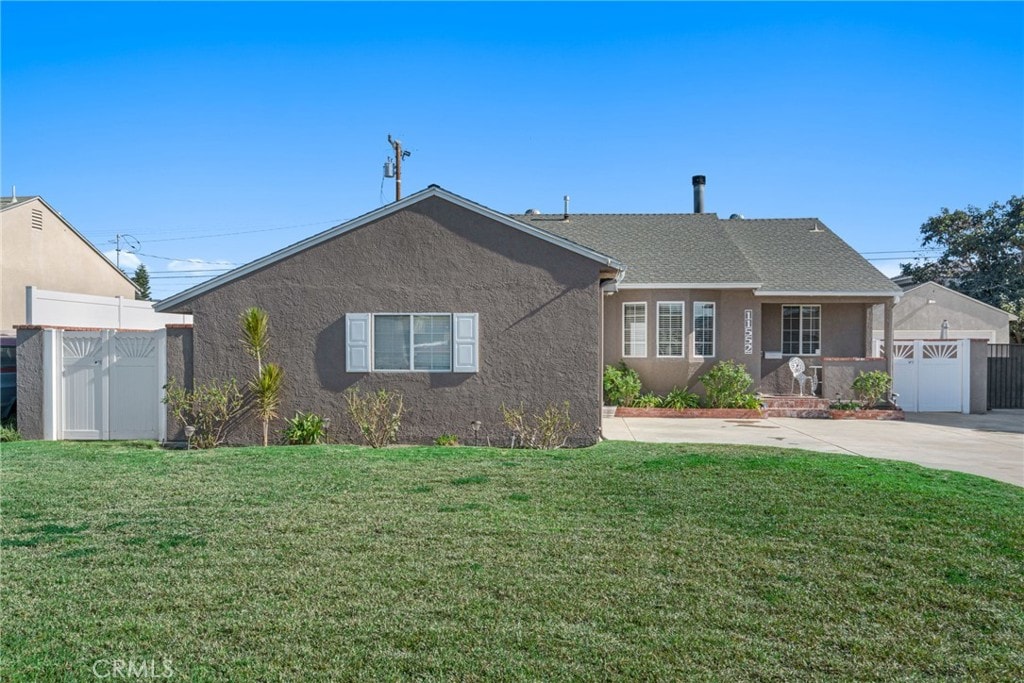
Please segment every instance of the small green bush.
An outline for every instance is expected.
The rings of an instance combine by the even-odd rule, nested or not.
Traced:
[[[435,439],[435,445],[440,446],[459,446],[459,439],[457,435],[449,433],[444,433]]]
[[[642,387],[640,378],[637,372],[627,366],[621,360],[618,366],[606,366],[604,371],[603,382],[605,397],[607,404],[627,407],[633,405],[633,401],[641,393]]]
[[[755,408],[759,406],[758,398],[749,392],[753,380],[744,366],[728,359],[717,363],[700,379],[706,390],[707,403],[710,408]]]
[[[872,371],[866,373],[862,371],[854,381],[852,386],[854,391],[864,404],[864,408],[870,408],[877,405],[889,396],[892,386],[892,377],[884,371]]]
[[[857,410],[861,408],[861,404],[856,401],[835,401],[830,404],[829,408],[832,410],[844,410],[846,411]]]
[[[403,409],[403,394],[383,389],[363,395],[356,389],[350,389],[345,394],[349,416],[367,443],[375,449],[396,442]]]
[[[572,421],[570,414],[570,405],[567,400],[560,407],[550,403],[542,413],[528,417],[522,404],[517,408],[508,408],[503,404],[501,408],[504,422],[512,434],[511,447],[518,448],[554,449],[566,446],[570,437],[578,430],[579,424]]]
[[[223,381],[214,380],[206,384],[197,385],[191,392],[178,385],[172,377],[165,387],[166,392],[163,401],[167,405],[183,427],[194,427],[195,431],[189,439],[189,447],[204,449],[213,448],[223,443],[229,426],[240,416],[245,407],[244,398],[234,379]]]
[[[21,440],[21,436],[17,429],[17,423],[13,420],[11,420],[1,426],[0,427],[0,442],[13,442]]]
[[[680,410],[699,407],[700,401],[699,397],[695,394],[684,389],[674,387],[665,397],[661,403],[662,407]]]
[[[321,444],[326,434],[326,424],[324,418],[315,413],[308,413],[296,412],[295,417],[291,419],[286,419],[286,426],[283,432],[285,442],[290,445],[306,445]]]
[[[643,408],[653,408],[662,407],[663,403],[662,399],[652,392],[648,392],[637,397],[632,403],[632,407]]]

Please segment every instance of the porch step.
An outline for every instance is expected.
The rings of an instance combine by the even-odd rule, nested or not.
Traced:
[[[764,417],[787,417],[813,419],[827,419],[831,416],[829,410],[830,400],[821,398],[804,396],[767,396],[762,398]]]

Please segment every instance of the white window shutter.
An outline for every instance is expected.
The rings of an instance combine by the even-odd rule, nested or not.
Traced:
[[[347,313],[346,318],[346,372],[355,373],[364,373],[370,371],[370,313]]]
[[[453,360],[452,371],[456,373],[468,373],[479,372],[479,338],[478,313],[454,313],[453,318]]]

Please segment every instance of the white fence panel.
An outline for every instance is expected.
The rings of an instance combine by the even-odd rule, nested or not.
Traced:
[[[26,287],[26,324],[62,327],[86,327],[110,329],[156,330],[165,328],[169,324],[192,324],[192,315],[157,313],[153,310],[153,302],[141,301],[119,297],[100,296],[45,290],[34,287]]]
[[[970,412],[970,340],[924,340],[902,341],[898,340],[893,342],[893,391],[899,395],[897,403],[907,412]],[[882,345],[876,340],[875,348],[880,349]]]
[[[145,439],[158,437],[158,416],[160,405],[160,385],[158,381],[158,339],[155,333],[131,333],[119,332],[112,335],[109,371],[109,439]]]
[[[45,354],[44,379],[51,384],[44,393],[47,414],[43,422],[55,427],[44,431],[44,438],[78,440],[101,439],[163,439],[166,435],[166,418],[161,401],[166,374],[166,331],[161,329],[152,332],[47,330],[58,351],[52,356]],[[60,369],[56,372],[47,370],[52,364]]]
[[[105,332],[64,332],[62,340],[61,404],[62,408],[61,439],[106,439],[105,412],[107,381],[105,370],[106,346]]]

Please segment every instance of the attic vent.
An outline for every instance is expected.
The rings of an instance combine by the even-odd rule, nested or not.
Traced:
[[[738,213],[734,213],[729,216],[730,220],[733,220],[744,219],[743,215]]]
[[[540,210],[534,208],[530,208],[525,211],[525,215],[539,215],[541,214]]]
[[[37,209],[31,209],[31,227],[35,229],[42,230],[43,226],[43,220],[42,211]]]

